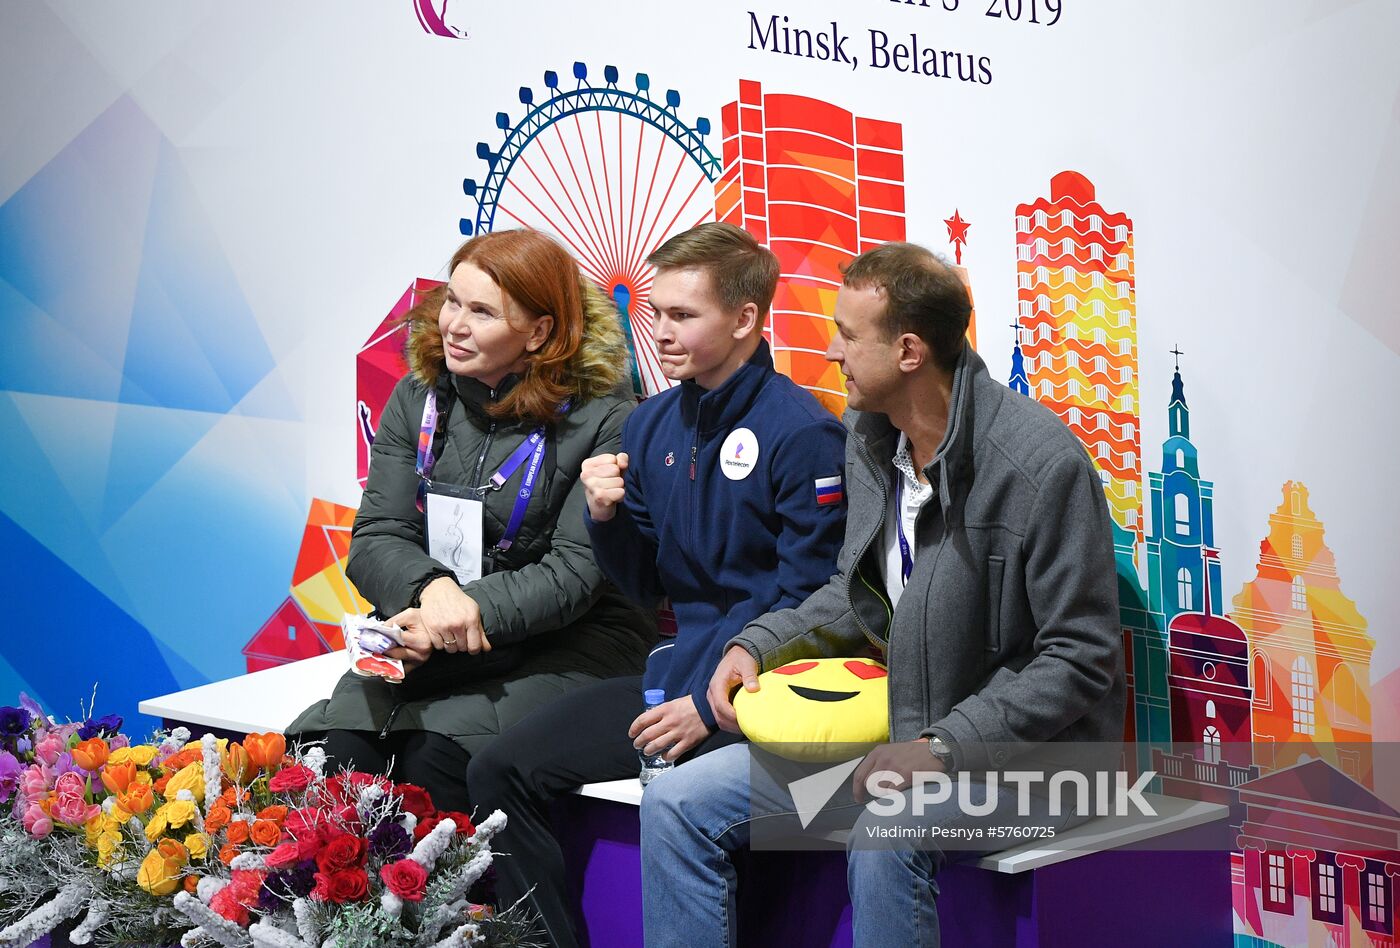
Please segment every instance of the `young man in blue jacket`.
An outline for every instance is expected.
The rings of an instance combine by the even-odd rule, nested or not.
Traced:
[[[588,532],[599,567],[630,598],[651,608],[669,596],[678,631],[651,651],[644,676],[609,679],[577,689],[506,730],[468,769],[468,791],[477,807],[503,809],[510,819],[499,844],[511,856],[497,864],[499,902],[506,905],[528,892],[555,946],[576,943],[565,895],[564,860],[547,822],[546,803],[582,784],[637,775],[639,750],[680,761],[736,740],[719,730],[706,691],[727,643],[751,621],[771,611],[795,607],[831,579],[844,530],[844,428],[813,396],[776,371],[762,331],[780,274],[777,258],[745,231],[729,224],[710,223],[670,238],[647,259],[657,270],[649,298],[655,313],[653,337],[664,375],[679,385],[645,400],[624,424],[621,454],[590,458],[583,465]],[[643,713],[643,690],[663,688],[668,701]]]

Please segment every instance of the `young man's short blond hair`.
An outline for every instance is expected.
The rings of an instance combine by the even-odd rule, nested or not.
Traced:
[[[708,271],[717,300],[727,310],[736,310],[751,301],[757,306],[760,318],[766,316],[772,303],[779,277],[779,265],[776,256],[742,228],[727,223],[713,222],[702,224],[668,239],[647,257],[647,262],[658,270],[698,268]]]

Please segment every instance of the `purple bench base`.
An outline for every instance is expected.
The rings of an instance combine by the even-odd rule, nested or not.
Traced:
[[[1145,943],[1232,946],[1230,853],[1218,849],[1143,851],[1117,850],[1088,854],[1031,871],[1008,875],[968,865],[953,865],[940,874],[939,918],[945,945],[991,947],[1074,944],[1077,948]],[[555,804],[555,825],[571,869],[573,893],[586,927],[586,943],[599,948],[642,946],[639,830],[636,806],[573,796]],[[738,865],[740,880],[739,919],[741,944],[793,944],[837,947],[852,945],[851,912],[845,881],[845,857],[841,852],[751,852]]]

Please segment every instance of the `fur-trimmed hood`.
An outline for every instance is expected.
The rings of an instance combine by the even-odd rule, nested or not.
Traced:
[[[575,393],[585,399],[601,396],[615,391],[628,376],[630,356],[616,306],[590,280],[580,277],[585,326],[582,343],[570,366]],[[434,388],[446,365],[438,316],[446,294],[446,287],[437,287],[404,317],[409,325],[409,337],[404,350],[412,374],[429,389]]]

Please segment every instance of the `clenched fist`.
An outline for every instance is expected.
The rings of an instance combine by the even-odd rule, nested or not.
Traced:
[[[623,475],[628,466],[628,454],[621,453],[616,455],[604,454],[587,459],[582,464],[580,477],[585,489],[587,503],[590,516],[596,522],[608,521],[614,517],[617,505],[622,501],[625,491]]]

